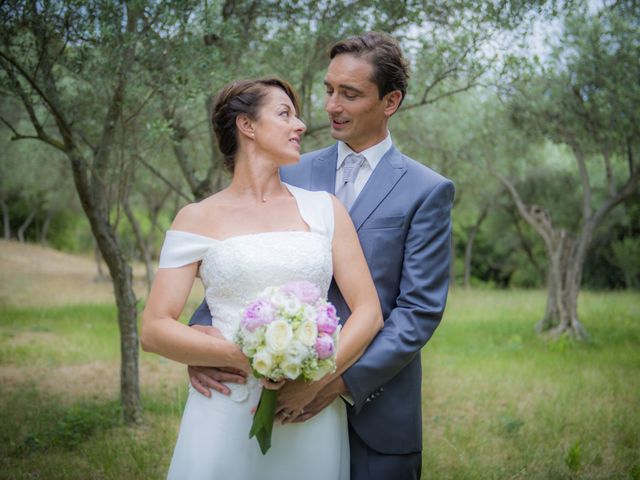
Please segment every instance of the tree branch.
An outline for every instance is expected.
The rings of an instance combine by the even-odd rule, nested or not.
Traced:
[[[135,43],[129,38],[122,55],[122,60],[118,68],[116,85],[114,89],[103,125],[102,135],[94,161],[94,179],[101,182],[108,166],[112,146],[116,131],[117,121],[121,114],[124,100],[125,87],[127,82],[127,76],[134,60],[135,50]],[[126,34],[135,34],[136,25],[139,14],[138,7],[132,7],[128,4],[125,4],[127,15]]]
[[[572,142],[571,147],[577,162],[582,183],[583,191],[583,220],[586,221],[592,216],[592,195],[589,176],[586,166],[585,157],[584,153],[576,143]]]
[[[31,138],[38,139],[62,151],[66,151],[66,145],[50,136],[45,130],[37,116],[34,105],[15,75],[12,68],[4,58],[0,58],[0,64],[7,74],[11,88],[20,98],[26,110],[32,124],[37,133],[37,136],[28,136],[19,134],[3,117],[3,122],[13,131],[16,136],[14,139],[18,139]]]
[[[615,179],[613,172],[610,155],[609,149],[605,148],[603,152],[603,157],[605,165],[607,185],[608,191],[609,196],[614,196],[616,192]]]
[[[514,185],[504,176],[496,172],[490,166],[489,170],[490,174],[497,178],[505,187],[510,194],[520,214],[538,233],[543,239],[547,247],[549,252],[553,252],[553,233],[550,219],[545,218],[546,222],[541,221],[541,215],[538,208],[532,207],[529,210],[523,201]],[[541,213],[544,217],[544,212]]]
[[[37,83],[19,63],[9,55],[2,51],[0,51],[0,57],[3,59],[19,72],[22,77],[28,82],[31,87],[45,103],[56,119],[58,126],[62,124],[67,125],[66,121],[48,96]],[[11,71],[3,62],[3,67],[7,72]],[[17,82],[17,79],[14,74],[14,78]],[[20,89],[24,91],[21,86]]]
[[[134,110],[132,114],[127,117],[123,122],[124,125],[128,124],[131,120],[137,116],[141,110],[142,110],[155,94],[157,90],[157,88],[153,88],[151,91],[140,105],[139,107]]]
[[[173,184],[161,173],[154,167],[147,162],[140,156],[134,157],[147,168],[151,173],[157,177],[166,185],[172,190],[176,192],[180,197],[185,199],[188,202],[193,202],[193,198],[189,197],[181,191],[178,187]]]

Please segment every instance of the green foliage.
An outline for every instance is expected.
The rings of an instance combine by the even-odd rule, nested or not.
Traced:
[[[640,238],[636,237],[625,237],[613,243],[611,247],[613,252],[615,264],[624,272],[626,285],[631,288],[640,286]]]
[[[8,445],[7,452],[10,456],[26,456],[60,450],[75,450],[97,432],[111,429],[122,423],[119,402],[111,401],[102,403],[86,401],[69,405],[54,398],[44,399],[32,388],[8,394],[0,406],[0,413],[7,420],[2,431],[2,443]],[[33,408],[26,411],[19,407],[27,401]]]
[[[572,472],[576,472],[580,469],[581,463],[581,451],[580,442],[576,441],[571,447],[567,453],[565,458],[565,462],[567,466]]]
[[[627,146],[637,158],[638,119],[637,8],[625,1],[591,13],[584,4],[564,5],[554,1],[528,1],[511,3],[394,1],[383,0],[319,1],[154,2],[144,5],[137,33],[125,36],[123,29],[127,13],[122,3],[57,1],[30,9],[27,2],[17,0],[1,5],[2,51],[21,62],[26,71],[51,76],[60,89],[60,107],[73,127],[79,149],[90,158],[100,143],[111,93],[124,47],[135,40],[136,56],[124,94],[123,118],[118,122],[112,160],[100,182],[108,185],[110,220],[127,257],[141,259],[134,234],[121,209],[126,200],[142,227],[145,242],[155,254],[174,213],[187,202],[223,187],[229,178],[220,172],[220,157],[206,119],[214,91],[232,79],[278,73],[292,82],[301,93],[304,120],[312,131],[303,142],[306,151],[328,144],[322,78],[328,61],[326,50],[337,39],[372,28],[396,35],[411,62],[412,79],[407,100],[390,125],[395,143],[406,153],[454,180],[457,189],[454,219],[457,277],[462,278],[464,250],[471,231],[485,209],[489,211],[477,234],[471,272],[476,283],[509,287],[539,287],[545,282],[545,254],[540,241],[522,221],[514,218],[514,207],[487,168],[491,166],[516,180],[525,200],[552,211],[554,224],[573,228],[579,223],[580,187],[568,138],[586,139],[587,168],[594,182],[594,204],[598,204],[608,195],[599,152],[607,146],[612,158],[612,172],[619,186],[627,173]],[[37,134],[7,75],[17,70],[5,63],[0,71],[2,128],[0,148],[9,153],[1,158],[0,200],[8,199],[13,233],[32,211],[38,212],[26,238],[37,241],[48,212],[54,212],[47,241],[57,248],[75,251],[93,248],[64,155],[40,141],[10,141],[16,134]],[[631,210],[601,227],[585,265],[584,284],[598,289],[637,285],[637,274],[624,270],[612,246],[640,234],[628,226],[639,218]],[[549,54],[534,59],[518,50],[531,47],[527,34],[536,23],[559,38],[549,38]],[[24,78],[18,77],[41,121],[52,118],[50,106],[41,101]],[[39,46],[29,25],[33,20],[45,30],[48,47]],[[44,128],[56,141],[61,137],[49,120]],[[51,69],[39,60],[53,50]]]

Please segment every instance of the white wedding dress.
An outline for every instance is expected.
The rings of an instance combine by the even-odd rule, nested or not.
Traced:
[[[250,410],[257,405],[262,388],[256,378],[250,377],[245,385],[227,384],[232,392],[228,397],[213,391],[210,399],[190,387],[168,476],[171,480],[251,480],[255,479],[274,480],[347,480],[349,476],[349,449],[346,411],[343,401],[338,399],[308,422],[282,425],[276,421],[273,429],[271,449],[263,456],[255,438],[248,438],[253,416]],[[160,268],[175,268],[201,260],[199,273],[205,288],[206,300],[212,315],[213,323],[227,339],[233,340],[244,306],[268,286],[276,286],[292,281],[307,280],[318,285],[326,298],[332,275],[331,243],[334,226],[333,208],[330,196],[323,192],[312,192],[286,185],[296,200],[301,217],[309,227],[309,231],[269,232],[241,235],[221,240],[181,231],[168,231],[161,253]]]

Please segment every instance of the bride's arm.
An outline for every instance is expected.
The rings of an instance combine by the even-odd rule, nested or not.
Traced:
[[[352,221],[344,207],[336,198],[332,197],[335,219],[335,230],[332,244],[333,250],[333,271],[335,280],[352,313],[346,321],[340,332],[336,362],[336,371],[311,384],[300,381],[286,383],[279,396],[278,412],[297,412],[313,400],[317,393],[336,379],[362,355],[371,341],[383,326],[383,322],[379,299]]]
[[[158,270],[142,316],[141,343],[143,350],[159,354],[170,359],[187,364],[205,366],[234,367],[248,372],[249,367],[247,359],[234,343],[202,333],[177,321],[183,309],[194,281],[198,263],[194,263],[178,268],[162,268]]]
[[[142,317],[141,336],[141,343],[143,350],[156,353],[173,360],[190,365],[226,367],[233,367],[248,372],[250,371],[248,361],[239,348],[232,342],[203,333],[180,323],[178,319],[186,303],[197,273],[198,263],[194,262],[177,268],[160,268],[156,274]],[[188,220],[194,208],[187,207],[178,214],[171,229],[188,230]]]

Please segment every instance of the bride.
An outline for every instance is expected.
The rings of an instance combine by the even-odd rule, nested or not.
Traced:
[[[357,360],[383,324],[376,291],[349,215],[337,199],[325,192],[312,192],[281,183],[278,167],[299,161],[301,136],[306,127],[297,116],[297,97],[289,84],[277,78],[232,82],[219,92],[212,113],[212,122],[225,163],[234,174],[229,187],[197,203],[186,206],[177,215],[165,239],[156,276],[142,318],[141,340],[143,348],[184,364],[235,368],[249,374],[245,384],[229,384],[231,395],[214,395],[208,398],[190,388],[169,472],[169,479],[341,479],[349,478],[349,449],[346,412],[341,398],[307,422],[274,424],[271,450],[263,456],[255,439],[248,438],[253,413],[263,388],[277,389],[283,385],[253,378],[247,359],[233,341],[244,306],[266,287],[304,280],[318,284],[325,298],[333,276],[352,312],[341,330],[336,371],[300,390],[296,398],[287,402],[288,414],[299,414],[321,389]],[[207,303],[220,337],[209,336],[178,321],[197,274],[204,284]]]

